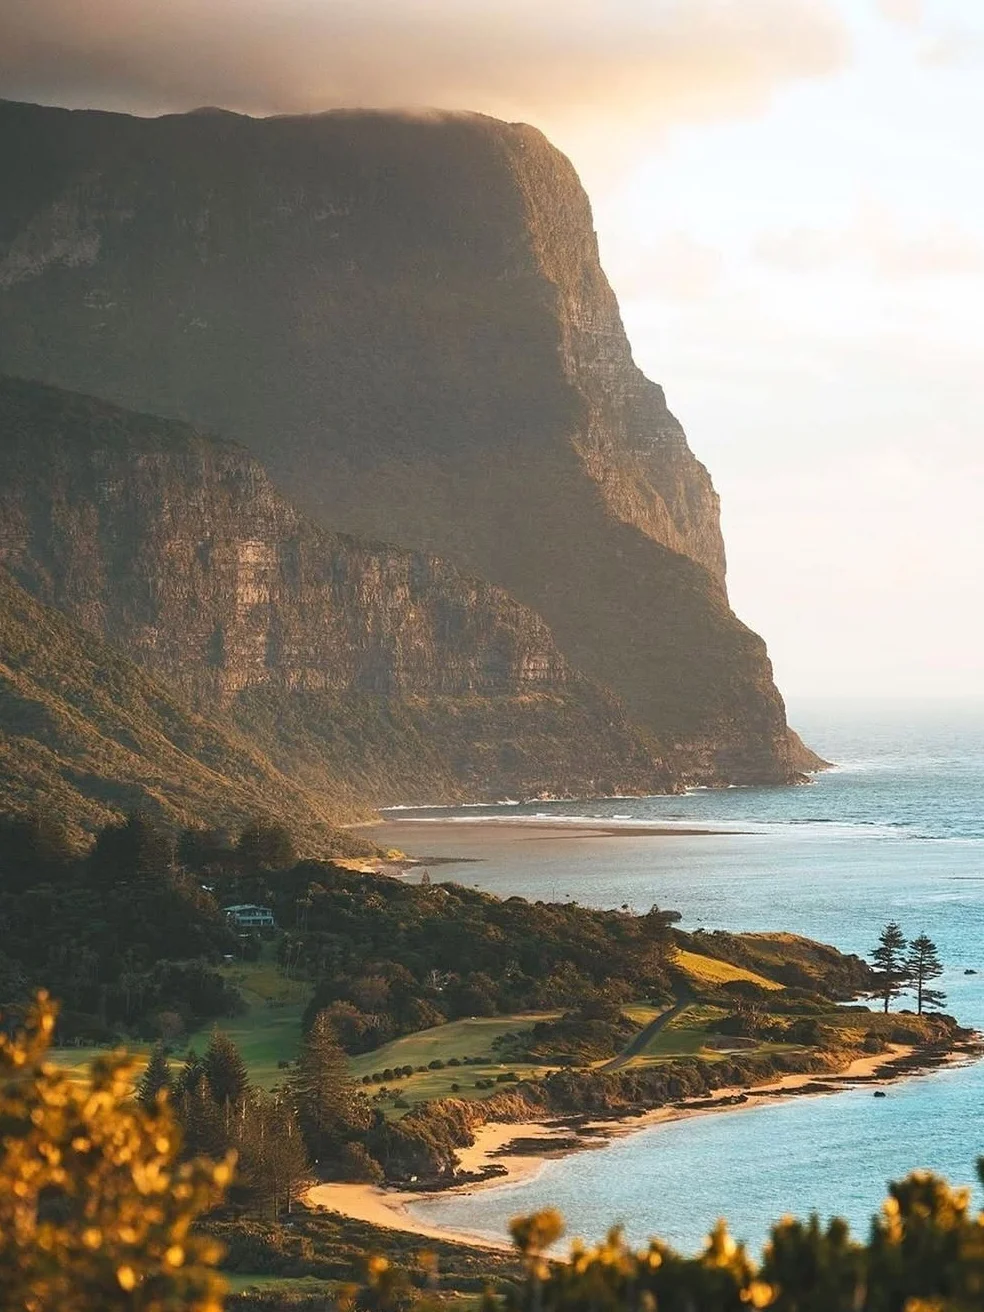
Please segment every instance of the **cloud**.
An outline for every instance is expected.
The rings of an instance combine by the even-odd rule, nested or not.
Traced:
[[[924,17],[925,6],[923,0],[876,0],[876,5],[882,16],[892,22],[913,27],[920,25]]]
[[[612,112],[640,114],[656,130],[671,123],[755,110],[789,80],[827,75],[847,59],[847,33],[828,0],[485,0],[167,0],[0,0],[0,79],[6,96],[60,103],[159,112],[212,104],[254,113],[315,111],[338,106],[465,108],[533,120],[611,118]]]
[[[984,60],[984,35],[979,31],[952,29],[925,42],[919,53],[920,64],[931,69],[979,69]]]
[[[957,276],[980,273],[984,268],[984,245],[974,233],[951,224],[940,224],[917,231],[904,231],[892,214],[878,206],[864,205],[850,224],[840,229],[799,228],[761,236],[754,245],[754,253],[762,262],[787,272],[814,273],[844,265],[859,267],[874,276],[887,280]]]

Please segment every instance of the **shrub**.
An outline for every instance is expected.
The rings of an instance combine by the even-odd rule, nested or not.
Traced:
[[[382,1184],[384,1180],[384,1173],[380,1164],[375,1160],[361,1143],[351,1142],[344,1145],[339,1155],[339,1173],[344,1180],[360,1183]]]
[[[221,1253],[212,1242],[189,1231],[199,1215],[217,1205],[231,1173],[231,1163],[177,1163],[178,1137],[171,1110],[166,1104],[147,1112],[130,1098],[134,1065],[118,1054],[92,1062],[90,1083],[75,1085],[66,1073],[46,1061],[56,1010],[42,993],[28,1015],[24,1031],[12,1038],[0,1032],[0,1121],[4,1126],[0,1163],[0,1306],[11,1309],[63,1308],[67,1312],[89,1312],[152,1305],[202,1312],[219,1307],[222,1285],[212,1269]],[[180,1262],[170,1260],[179,1235]]]
[[[445,1068],[445,1061],[438,1059],[434,1059],[428,1063],[428,1068],[432,1070],[439,1070]]]

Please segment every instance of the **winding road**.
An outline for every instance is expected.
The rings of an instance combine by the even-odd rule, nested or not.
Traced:
[[[618,1055],[596,1069],[607,1072],[620,1069],[645,1049],[653,1038],[695,1000],[692,992],[688,989],[681,992],[675,1005],[654,1019],[635,1035]]]

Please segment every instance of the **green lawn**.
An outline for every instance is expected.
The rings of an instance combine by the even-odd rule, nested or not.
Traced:
[[[668,1009],[669,1004],[661,1005],[656,1005],[649,1003],[634,1003],[622,1007],[622,1012],[642,1028],[654,1021]]]
[[[273,1291],[287,1296],[302,1295],[321,1295],[327,1298],[335,1294],[342,1282],[322,1279],[313,1276],[295,1277],[288,1277],[273,1275],[250,1275],[222,1272],[223,1277],[228,1283],[230,1293],[237,1294],[248,1290]]]
[[[386,1069],[410,1065],[415,1068],[413,1076],[394,1079],[387,1087],[400,1087],[403,1100],[412,1106],[431,1099],[447,1097],[483,1098],[510,1088],[507,1082],[490,1089],[476,1089],[475,1083],[511,1071],[522,1078],[543,1073],[550,1068],[521,1063],[503,1063],[492,1060],[492,1044],[498,1037],[530,1028],[538,1020],[555,1018],[559,1012],[538,1012],[518,1015],[462,1019],[400,1038],[380,1048],[352,1059],[353,1073],[357,1078]],[[467,1057],[485,1059],[482,1065],[465,1065],[417,1073],[416,1068],[432,1061]],[[404,1110],[385,1104],[386,1115],[400,1115]],[[371,1096],[378,1086],[368,1084],[365,1091]]]
[[[284,1071],[278,1068],[278,1060],[291,1060],[297,1056],[301,1035],[301,1019],[304,1008],[302,1003],[276,1006],[255,1006],[242,1016],[218,1022],[218,1027],[230,1035],[242,1052],[254,1083],[267,1090],[283,1078]],[[52,1060],[69,1071],[73,1079],[81,1081],[88,1078],[89,1065],[94,1058],[109,1053],[107,1048],[85,1047],[56,1049],[51,1052]],[[172,1070],[182,1065],[185,1046],[194,1047],[201,1056],[208,1043],[211,1025],[191,1035],[171,1059]],[[129,1042],[126,1051],[143,1065],[149,1056],[150,1044]]]
[[[491,1057],[493,1041],[507,1034],[528,1029],[539,1020],[555,1018],[561,1013],[554,1011],[516,1015],[461,1019],[399,1038],[371,1052],[352,1058],[353,1071],[358,1077],[390,1067],[427,1065],[431,1060],[471,1057]]]

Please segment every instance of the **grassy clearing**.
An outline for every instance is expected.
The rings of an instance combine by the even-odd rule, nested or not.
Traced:
[[[273,955],[274,944],[266,944],[263,959],[254,963],[238,963],[221,967],[219,972],[238,988],[249,1008],[242,1016],[217,1021],[217,1027],[229,1034],[240,1049],[255,1084],[268,1089],[284,1077],[277,1062],[293,1060],[298,1054],[301,1037],[301,1018],[311,991],[310,983],[285,979],[280,973]],[[109,1052],[103,1047],[53,1049],[51,1056],[54,1062],[68,1071],[73,1081],[86,1082],[92,1060]],[[178,1068],[188,1047],[193,1047],[201,1054],[207,1045],[212,1026],[208,1025],[178,1043],[170,1063],[174,1071]],[[125,1045],[129,1055],[139,1062],[138,1078],[150,1054],[151,1044],[131,1041]]]
[[[505,1063],[492,1060],[492,1045],[498,1037],[530,1028],[537,1020],[556,1019],[558,1011],[463,1019],[400,1038],[380,1048],[352,1059],[351,1066],[356,1078],[386,1069],[411,1065],[415,1074],[388,1082],[388,1087],[401,1089],[401,1098],[412,1107],[426,1100],[450,1097],[480,1099],[509,1088],[509,1083],[495,1084],[492,1089],[476,1089],[476,1081],[494,1079],[500,1074],[513,1071],[522,1078],[541,1074],[552,1068],[515,1062]],[[431,1060],[446,1061],[465,1057],[482,1058],[482,1065],[471,1064],[417,1072],[416,1067],[428,1065]],[[387,1115],[398,1116],[407,1110],[386,1104]],[[377,1086],[369,1085],[365,1089],[370,1095]]]
[[[714,1060],[719,1059],[721,1055],[707,1048],[708,1026],[728,1013],[722,1008],[695,1004],[686,1008],[657,1033],[635,1059],[633,1064],[647,1064],[653,1061],[666,1061],[682,1056],[699,1056]]]
[[[247,1275],[223,1272],[223,1277],[228,1283],[230,1293],[235,1294],[251,1291],[276,1292],[285,1296],[305,1295],[310,1296],[319,1295],[327,1299],[336,1293],[342,1282],[322,1279],[313,1276],[295,1277],[287,1277],[274,1275]]]
[[[745,981],[771,991],[781,990],[782,985],[753,971],[742,968],[725,961],[687,950],[679,949],[674,962],[697,987],[712,988],[732,981]]]
[[[264,944],[262,959],[253,963],[236,963],[221,968],[221,973],[240,991],[249,1008],[242,1016],[218,1022],[218,1027],[229,1035],[240,1049],[256,1085],[268,1089],[282,1080],[285,1072],[277,1066],[279,1061],[293,1061],[299,1053],[302,1034],[301,1019],[311,993],[311,983],[284,978],[275,960],[275,944]],[[208,1030],[195,1036],[195,1045],[200,1052],[208,1040]]]
[[[417,1073],[405,1078],[398,1078],[386,1086],[392,1090],[399,1089],[401,1101],[407,1103],[408,1107],[395,1107],[391,1101],[381,1104],[388,1118],[395,1119],[420,1103],[436,1099],[452,1098],[466,1100],[481,1100],[502,1092],[508,1092],[514,1085],[510,1082],[496,1083],[490,1088],[475,1088],[476,1081],[492,1079],[501,1074],[514,1073],[520,1079],[534,1078],[544,1075],[557,1067],[517,1063],[490,1063]],[[376,1085],[365,1086],[365,1091],[370,1097],[378,1090]]]
[[[428,1065],[429,1061],[469,1057],[491,1057],[493,1042],[502,1036],[531,1028],[537,1021],[556,1018],[560,1013],[555,1011],[504,1016],[468,1018],[451,1022],[399,1038],[373,1051],[353,1058],[352,1068],[357,1077],[390,1067]]]
[[[667,1005],[656,1005],[649,1003],[634,1003],[622,1007],[622,1012],[641,1028],[649,1024],[655,1020],[667,1010]]]

